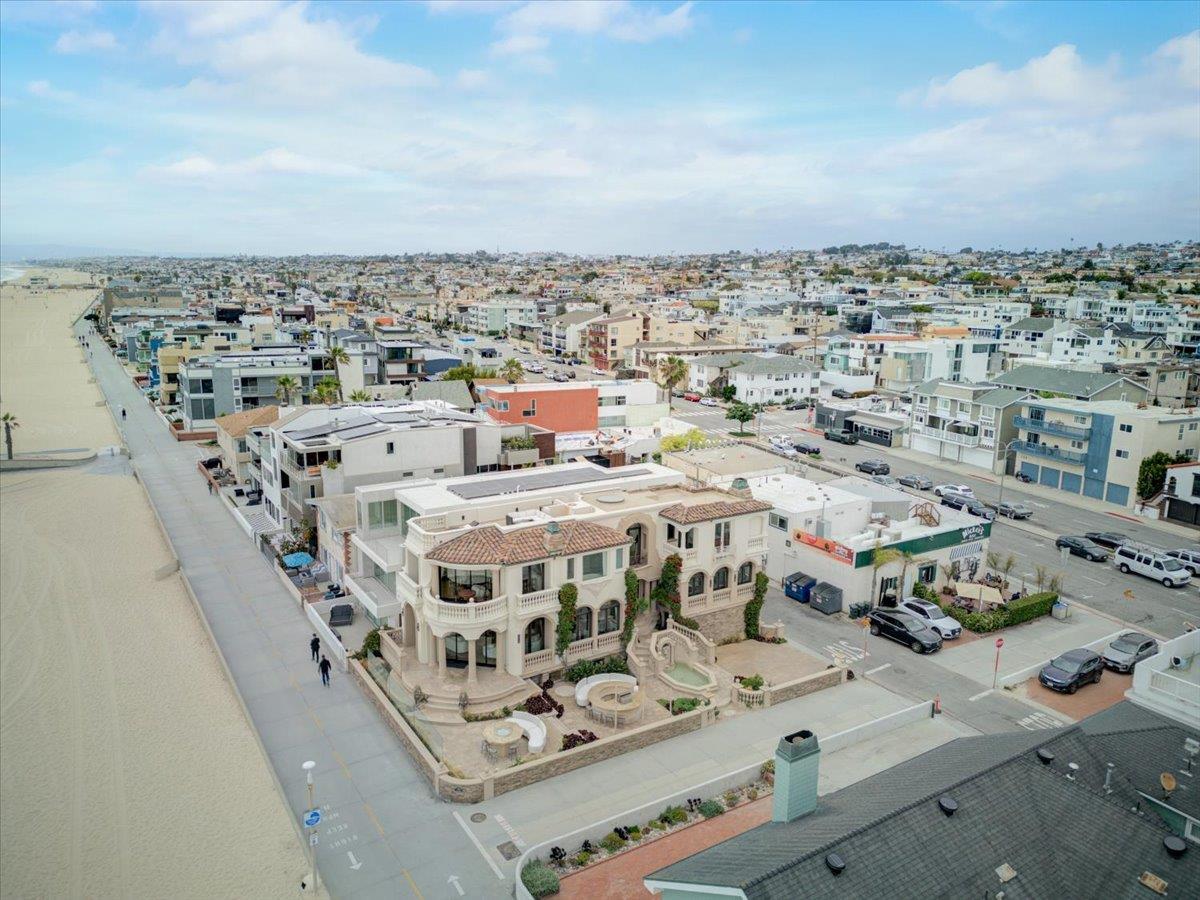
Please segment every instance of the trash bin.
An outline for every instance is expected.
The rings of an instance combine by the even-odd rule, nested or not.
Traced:
[[[820,582],[810,591],[810,604],[812,608],[830,616],[843,610],[843,594],[842,589],[826,582]]]
[[[1070,618],[1071,614],[1070,606],[1066,601],[1060,600],[1052,604],[1051,614],[1054,619],[1063,620]]]
[[[812,589],[817,583],[816,579],[802,572],[796,572],[784,578],[783,584],[785,596],[802,603],[809,603]]]

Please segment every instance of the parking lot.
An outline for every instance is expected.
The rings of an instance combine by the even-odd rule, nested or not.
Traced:
[[[1132,683],[1132,675],[1105,670],[1099,682],[1081,687],[1074,695],[1054,691],[1040,684],[1035,676],[1014,688],[1014,693],[1021,698],[1038,704],[1077,721],[1109,707],[1121,701]]]

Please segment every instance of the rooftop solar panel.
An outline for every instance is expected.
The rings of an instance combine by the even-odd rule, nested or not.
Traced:
[[[505,494],[584,484],[637,475],[647,474],[647,469],[623,468],[614,471],[590,469],[549,469],[516,476],[496,477],[451,485],[447,485],[447,489],[463,499],[472,500]]]
[[[340,430],[335,434],[339,439],[344,441],[351,440],[385,432],[389,430],[384,424],[373,423],[346,430]]]

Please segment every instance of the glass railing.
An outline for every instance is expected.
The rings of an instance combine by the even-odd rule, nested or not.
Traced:
[[[1013,416],[1013,423],[1019,428],[1035,432],[1053,434],[1083,440],[1090,438],[1090,428],[1071,426],[1062,423],[1021,416]]]
[[[1059,460],[1077,465],[1082,465],[1086,458],[1084,453],[1054,447],[1043,444],[1026,441],[1017,441],[1012,444],[1014,450],[1051,459]]]

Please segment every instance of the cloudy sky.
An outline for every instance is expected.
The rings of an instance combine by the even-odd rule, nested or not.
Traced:
[[[1063,246],[1070,242],[1166,240],[1200,237],[1200,36],[1196,3],[903,3],[503,2],[103,2],[5,1],[0,7],[0,232],[5,244],[54,243],[157,252],[386,252],[493,249],[639,253],[794,247],[883,240],[928,246]]]

